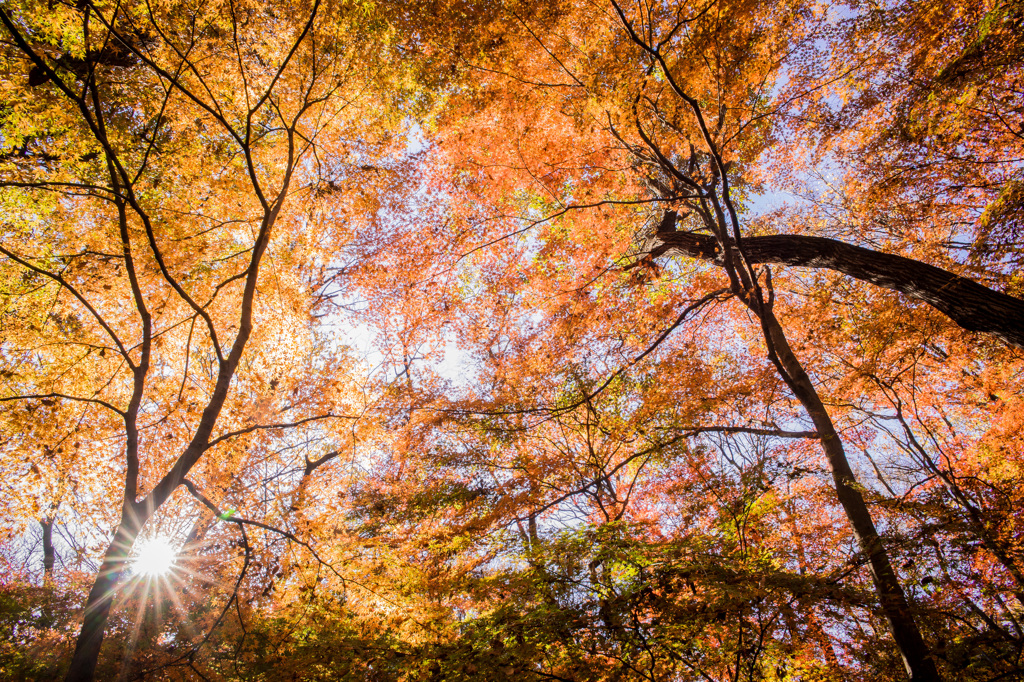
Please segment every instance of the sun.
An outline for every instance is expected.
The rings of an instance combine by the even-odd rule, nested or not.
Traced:
[[[132,569],[135,574],[147,577],[159,577],[168,575],[175,566],[176,556],[176,550],[167,537],[157,536],[141,543],[136,557],[132,563]]]

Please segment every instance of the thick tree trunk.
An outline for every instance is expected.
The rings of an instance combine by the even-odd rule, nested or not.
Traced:
[[[844,451],[842,442],[827,411],[810,378],[793,352],[778,320],[772,311],[762,309],[760,313],[768,341],[771,345],[785,381],[807,412],[821,438],[822,447],[830,466],[838,498],[851,525],[860,548],[868,560],[868,566],[881,606],[912,682],[933,682],[940,679],[896,574],[879,536]],[[757,314],[756,305],[750,308]]]
[[[829,269],[878,286],[900,292],[910,298],[927,303],[943,313],[964,329],[991,334],[1016,347],[1024,348],[1024,301],[988,288],[973,281],[919,261],[848,244],[827,238],[797,235],[773,235],[743,238],[742,251],[749,263],[778,264]],[[676,213],[667,211],[654,237],[654,246],[649,250],[652,256],[676,253],[708,260],[720,260],[721,250],[714,236],[675,231]]]
[[[106,552],[97,577],[87,597],[83,623],[69,669],[65,677],[65,682],[89,682],[93,680],[108,617],[115,595],[115,591],[141,524],[132,524],[123,518]]]

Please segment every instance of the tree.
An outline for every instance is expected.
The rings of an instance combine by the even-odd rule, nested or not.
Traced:
[[[752,313],[770,362],[820,438],[838,497],[868,563],[879,601],[909,673],[917,680],[938,676],[916,618],[850,463],[831,409],[794,351],[777,310],[793,305],[780,282],[779,275],[757,265],[779,263],[828,268],[926,300],[966,328],[990,331],[1018,347],[1020,300],[917,260],[814,235],[764,235],[773,225],[762,218],[744,226],[743,206],[780,157],[791,159],[808,148],[783,147],[785,136],[814,138],[816,120],[799,130],[787,116],[796,112],[826,114],[831,104],[821,91],[846,101],[875,76],[857,70],[850,90],[843,92],[845,73],[800,70],[822,47],[842,55],[865,27],[861,17],[840,21],[805,7],[710,3],[702,9],[573,7],[571,20],[536,26],[520,19],[501,62],[471,62],[484,82],[457,112],[438,155],[448,154],[437,175],[454,177],[455,204],[483,207],[474,217],[453,209],[459,228],[448,232],[455,245],[433,247],[430,257],[462,252],[448,267],[468,272],[449,292],[462,306],[453,305],[453,325],[484,366],[475,390],[448,411],[509,414],[557,415],[612,387],[641,360],[656,358],[655,349],[697,309],[726,292]],[[646,294],[663,305],[631,300],[614,281],[614,269],[648,268],[633,280],[651,283],[650,258],[674,253],[706,259],[722,267],[724,283],[700,267],[667,270],[676,277]],[[581,392],[562,395],[559,381],[571,366],[589,378]],[[887,220],[887,215],[862,200],[857,221]],[[620,260],[635,232],[643,245],[632,262]],[[990,542],[989,549],[1012,576],[1015,561]],[[926,475],[950,482],[952,465],[933,465]],[[695,381],[695,375],[667,370],[657,381]],[[853,156],[852,187],[870,168]],[[686,290],[689,296],[666,304],[668,286]],[[821,154],[848,153],[830,139]],[[507,426],[514,432],[538,428],[535,422]],[[811,209],[795,215],[801,223],[815,217]],[[872,16],[872,31],[891,30]],[[794,182],[791,174],[779,174],[785,188]],[[1007,280],[1007,270],[986,273]],[[779,81],[789,62],[788,84]],[[915,439],[908,426],[906,446]],[[660,330],[648,320],[662,318]],[[821,200],[811,207],[830,210]]]
[[[30,481],[11,485],[5,515],[68,535],[101,537],[104,562],[91,589],[68,677],[519,679],[999,678],[1019,674],[1021,574],[1021,305],[1014,229],[1019,136],[1007,125],[1019,72],[1016,4],[938,12],[929,2],[878,7],[717,0],[698,6],[561,3],[464,3],[169,7],[92,5],[6,10],[3,196],[12,217],[5,226],[5,469]],[[135,542],[174,524],[185,541],[177,579],[184,619],[125,572]],[[27,577],[11,592],[9,630],[31,646],[74,628],[73,598],[54,599],[57,627],[33,614]],[[73,551],[57,542],[61,566],[43,588],[69,588]],[[3,556],[39,557],[13,524]],[[800,200],[769,206],[784,191]]]
[[[324,210],[323,196],[349,188],[358,175],[366,190],[348,192],[347,202],[358,203],[376,183],[344,157],[367,166],[391,138],[386,109],[372,137],[355,128],[379,102],[366,87],[376,68],[363,54],[381,39],[371,31],[354,40],[345,23],[360,21],[348,9],[311,3],[272,6],[213,3],[199,7],[81,4],[0,9],[10,79],[4,97],[4,198],[10,217],[4,227],[5,334],[7,433],[26,427],[29,468],[41,477],[34,450],[45,445],[45,457],[63,456],[56,473],[106,500],[96,524],[114,527],[85,606],[84,622],[66,680],[92,679],[114,595],[140,531],[159,515],[188,513],[179,486],[230,489],[255,456],[270,457],[294,437],[278,430],[310,431],[322,422],[352,419],[343,358],[326,352],[309,318],[324,281],[315,271],[328,265],[317,252],[342,247],[352,226],[335,223],[314,233],[303,228]]]

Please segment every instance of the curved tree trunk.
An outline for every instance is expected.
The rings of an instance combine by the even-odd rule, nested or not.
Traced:
[[[779,264],[833,270],[862,281],[899,292],[910,298],[928,303],[966,330],[991,334],[1018,348],[1024,348],[1024,301],[986,287],[973,281],[920,261],[869,249],[826,238],[800,235],[772,235],[743,238],[742,251],[748,263]],[[721,250],[714,236],[676,231],[676,212],[667,211],[654,237],[654,245],[649,252],[652,257],[676,253],[707,260],[720,260]]]

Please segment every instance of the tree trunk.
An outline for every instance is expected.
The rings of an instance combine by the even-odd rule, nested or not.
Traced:
[[[142,524],[129,522],[128,518],[123,518],[106,552],[97,577],[90,591],[86,602],[83,625],[77,640],[72,660],[65,678],[65,682],[92,682],[102,643],[104,632],[121,573],[124,569],[135,539]]]
[[[919,261],[848,244],[827,238],[797,235],[773,235],[743,238],[742,251],[748,263],[779,264],[833,270],[862,281],[899,292],[910,298],[928,303],[966,330],[991,334],[1016,347],[1024,348],[1024,301],[986,287],[971,280]],[[676,212],[667,211],[654,237],[654,246],[649,251],[651,256],[677,253],[706,260],[719,260],[722,252],[714,236],[675,231]]]
[[[792,350],[779,321],[771,310],[762,308],[760,313],[765,331],[784,379],[814,423],[830,466],[838,498],[851,525],[861,550],[868,559],[868,567],[885,616],[906,668],[913,682],[932,682],[940,679],[928,649],[913,616],[912,611],[882,543],[848,461],[840,438],[829,415],[812,382]],[[756,314],[756,306],[749,305]]]
[[[55,564],[55,553],[52,536],[52,532],[54,520],[51,518],[45,518],[40,521],[42,529],[43,561],[44,579],[44,584],[50,584],[53,579],[53,571]]]

